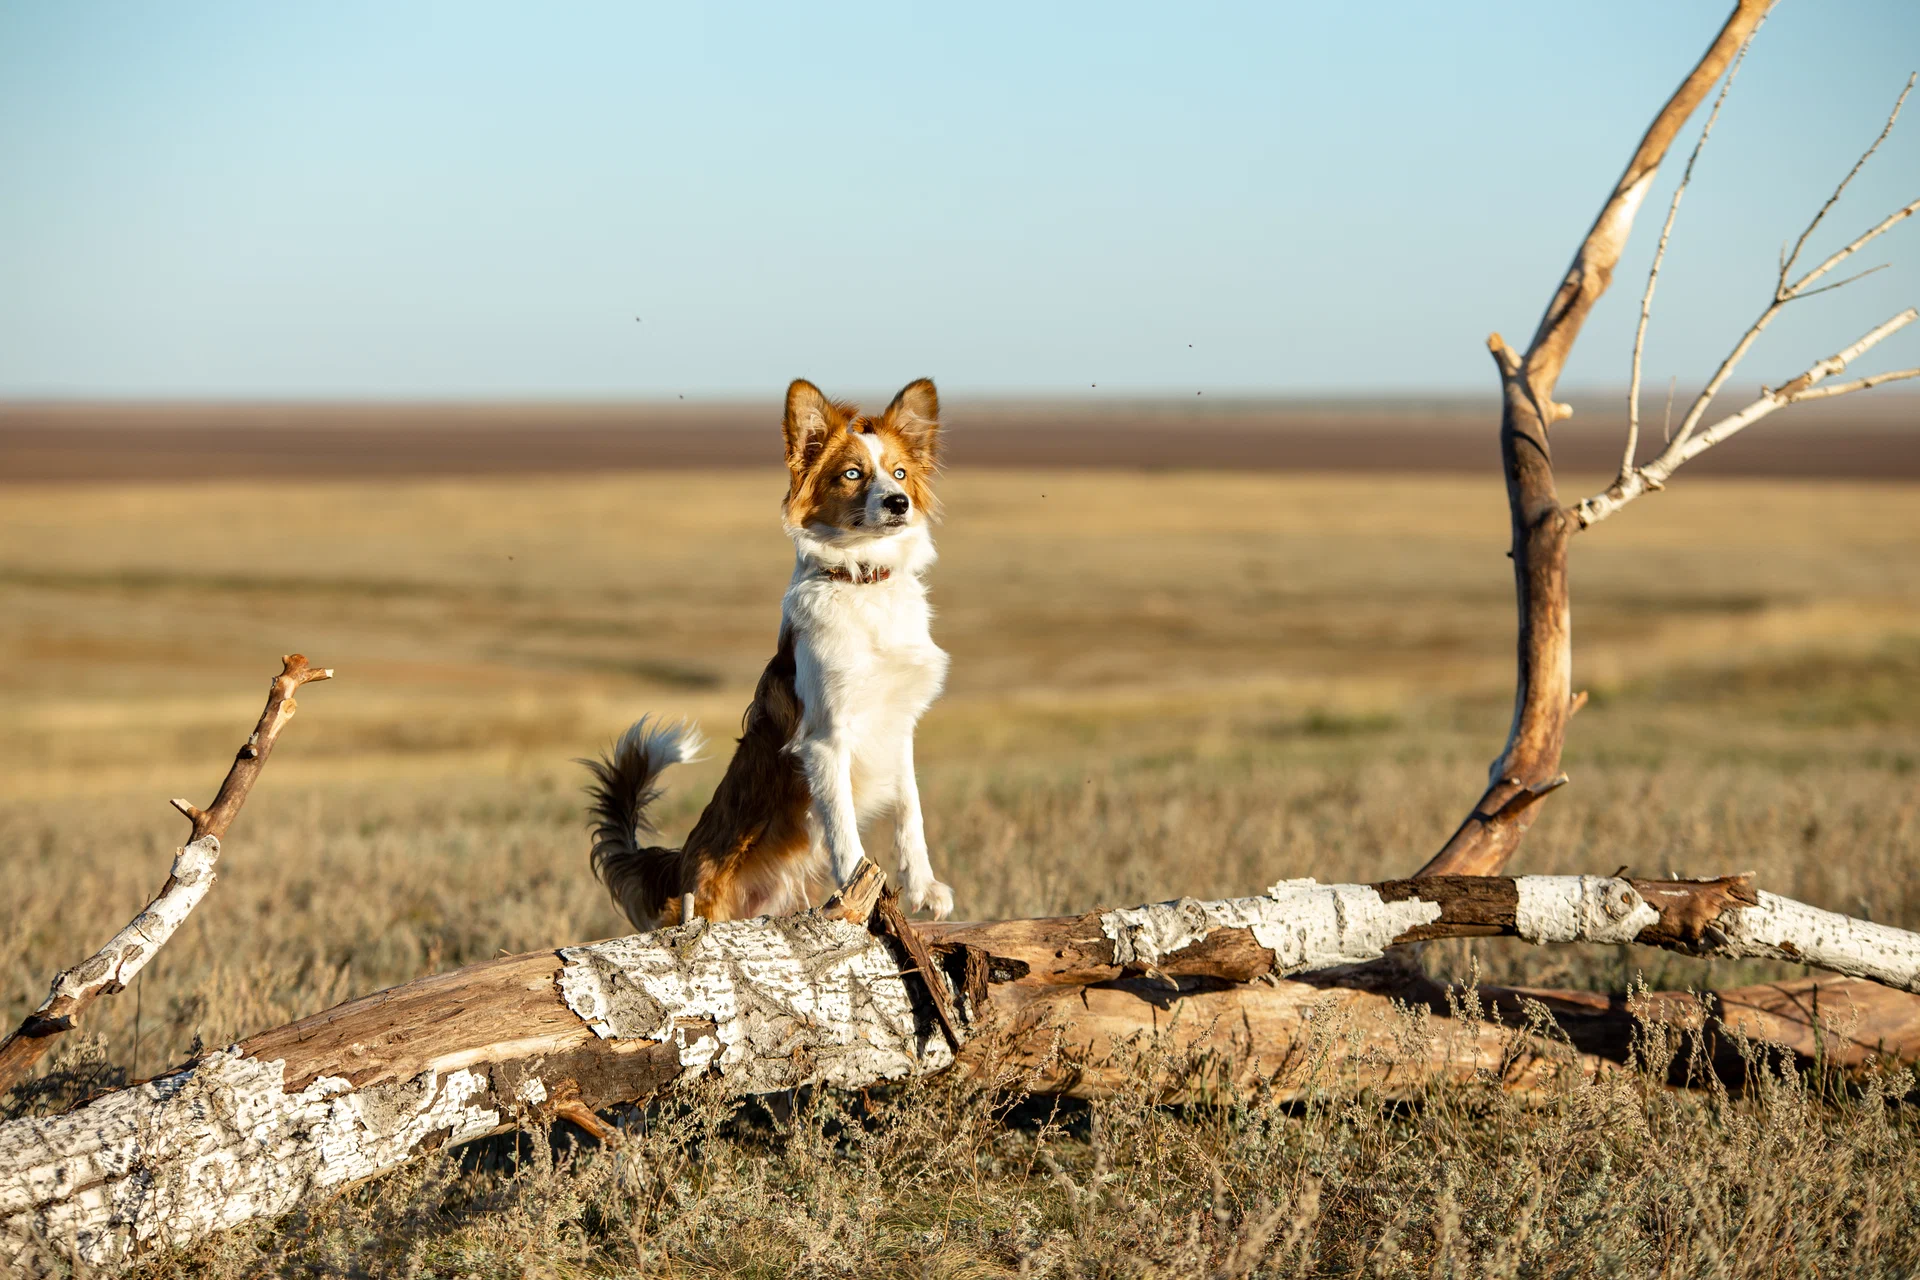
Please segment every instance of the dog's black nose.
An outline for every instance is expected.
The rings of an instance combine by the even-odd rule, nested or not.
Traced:
[[[886,496],[883,500],[883,506],[890,512],[896,515],[904,515],[909,509],[909,498],[903,493],[894,493]]]

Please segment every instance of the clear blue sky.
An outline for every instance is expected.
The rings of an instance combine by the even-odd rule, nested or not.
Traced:
[[[1728,1],[1181,4],[710,5],[421,3],[233,4],[0,1],[0,396],[451,397],[772,397],[791,375],[866,394],[929,373],[952,393],[1489,391],[1486,331],[1523,339],[1644,124],[1718,28]],[[1916,0],[1785,0],[1757,44],[1681,215],[1650,346],[1649,384],[1700,377],[1765,298],[1777,252],[1874,133],[1920,50]],[[1920,297],[1920,218],[1865,259],[1895,267],[1805,308],[1761,346],[1741,384],[1785,376]],[[1678,155],[1642,218],[1629,264],[1569,370],[1568,385],[1623,383],[1631,315]],[[1920,101],[1833,221],[1827,245],[1920,193]],[[1886,344],[1883,365],[1920,363],[1920,332]]]

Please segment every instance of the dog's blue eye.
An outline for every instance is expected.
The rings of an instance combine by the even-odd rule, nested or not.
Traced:
[[[896,468],[893,474],[896,479],[903,480],[906,478],[906,472],[904,468]]]
[[[862,474],[860,470],[856,468],[852,468],[843,473],[845,479],[856,481],[859,480]]]

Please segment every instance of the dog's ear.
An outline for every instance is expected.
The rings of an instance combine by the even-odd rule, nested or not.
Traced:
[[[794,475],[804,474],[818,459],[830,435],[837,425],[832,405],[818,388],[805,379],[796,379],[790,385],[787,392],[783,425],[787,464]]]
[[[883,415],[883,426],[898,436],[911,454],[919,461],[928,466],[937,463],[939,423],[939,408],[937,392],[932,380],[923,378],[910,383],[897,394]]]

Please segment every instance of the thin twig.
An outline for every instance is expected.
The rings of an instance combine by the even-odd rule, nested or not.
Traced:
[[[1818,362],[1778,389],[1763,389],[1760,398],[1694,437],[1676,436],[1658,458],[1620,478],[1602,492],[1589,497],[1573,508],[1573,515],[1583,529],[1602,521],[1647,491],[1659,490],[1682,465],[1762,418],[1792,403],[1853,393],[1886,383],[1920,376],[1920,368],[1868,376],[1850,382],[1816,389],[1816,384],[1839,372],[1887,337],[1920,318],[1920,311],[1909,308],[1879,325],[1843,350]]]
[[[1848,347],[1811,367],[1808,371],[1785,385],[1773,394],[1790,402],[1798,394],[1824,378],[1843,371],[1853,361],[1892,334],[1920,317],[1920,311],[1908,308],[1875,328]]]
[[[1879,236],[1920,209],[1920,200],[1911,201],[1887,216],[1791,284],[1785,282],[1805,242],[1856,175],[1889,134],[1916,79],[1912,76],[1901,92],[1880,134],[1834,191],[1794,248],[1783,260],[1772,300],[1733,348],[1692,403],[1675,436],[1675,445],[1683,445],[1693,434],[1717,394],[1763,332],[1787,304],[1820,291],[1808,288]]]
[[[1796,299],[1813,297],[1826,292],[1839,289],[1891,266],[1891,263],[1883,263],[1867,269],[1839,281],[1803,293],[1795,294]]]
[[[1743,43],[1731,64],[1714,103],[1692,150],[1672,199],[1659,239],[1641,302],[1640,314],[1633,345],[1628,403],[1629,418],[1627,438],[1619,474],[1623,479],[1631,473],[1634,464],[1639,432],[1639,406],[1644,345],[1655,290],[1679,207],[1692,179],[1695,166],[1702,153],[1754,37],[1764,23],[1764,16]]]
[[[1873,240],[1920,209],[1920,198],[1899,208],[1832,255],[1818,267],[1810,271],[1788,288],[1788,294],[1784,301],[1791,301],[1813,295],[1807,287]]]
[[[1879,135],[1860,157],[1802,233],[1790,253],[1783,252],[1776,289],[1777,292],[1785,287],[1786,278],[1808,240],[1867,162],[1891,133],[1906,99],[1915,85],[1916,74],[1912,74],[1899,95]]]

